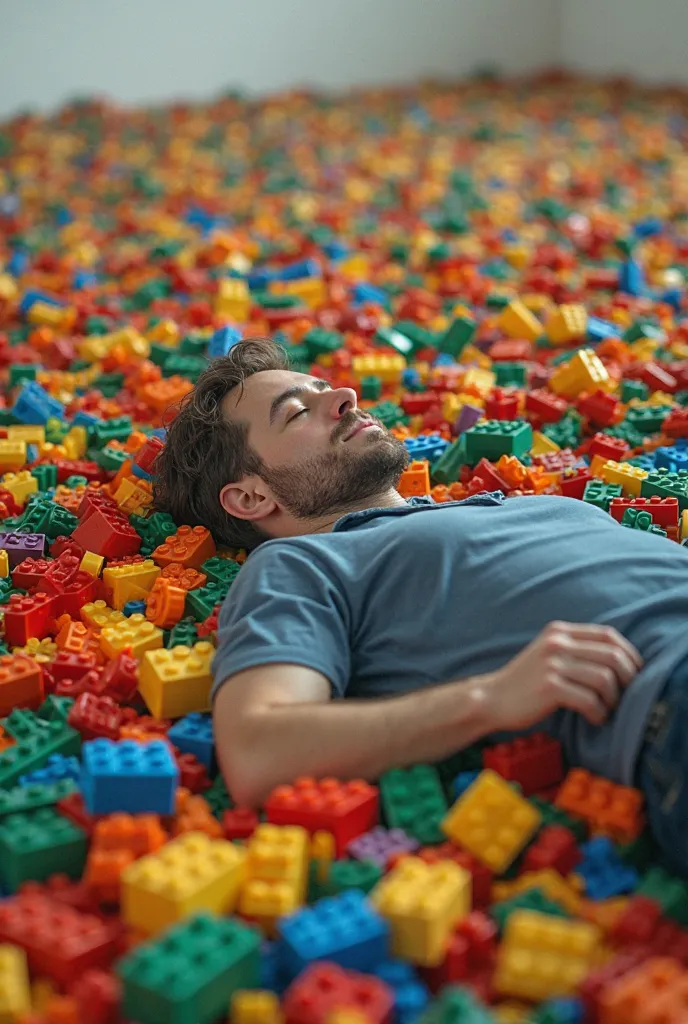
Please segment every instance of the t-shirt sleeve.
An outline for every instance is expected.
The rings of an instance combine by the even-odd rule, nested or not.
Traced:
[[[223,605],[218,619],[217,650],[213,663],[213,698],[226,678],[248,668],[279,663],[299,664],[320,672],[330,681],[334,696],[343,696],[348,684],[350,673],[350,613],[340,588],[310,551],[306,552],[294,546],[287,549],[259,549],[251,555],[241,570]]]

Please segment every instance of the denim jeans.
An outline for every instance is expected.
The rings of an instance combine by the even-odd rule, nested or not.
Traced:
[[[688,879],[688,658],[676,667],[650,714],[644,744],[638,760],[637,782],[645,797],[648,823],[659,849],[661,865],[676,874]]]

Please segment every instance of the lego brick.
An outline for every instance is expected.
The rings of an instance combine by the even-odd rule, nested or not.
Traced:
[[[138,596],[139,591],[149,593],[160,575],[161,570],[150,558],[138,563],[124,566],[106,567],[103,573],[104,596],[108,604],[115,609],[121,610],[134,593]]]
[[[216,547],[208,530],[203,527],[182,526],[162,544],[158,545],[152,553],[153,559],[161,568],[173,562],[179,563],[185,567],[200,569],[204,561],[216,555]]]
[[[325,1024],[332,1019],[334,1013],[349,1010],[356,1014],[356,1019],[364,1019],[370,1024],[384,1024],[391,1020],[394,1000],[392,990],[381,979],[365,974],[344,970],[332,963],[310,965],[289,987],[284,995],[283,1008],[285,1024]]]
[[[211,1024],[227,1011],[232,997],[237,990],[256,988],[258,984],[260,938],[255,931],[235,920],[215,917],[206,913],[199,913],[176,925],[159,938],[140,946],[119,962],[116,969],[123,986],[123,1014],[145,1024]]]
[[[165,741],[142,743],[131,741],[113,742],[106,739],[97,739],[84,744],[81,786],[86,807],[92,815],[115,812],[172,814],[174,807],[174,795],[180,773]]]
[[[5,1024],[13,1024],[31,1009],[31,992],[25,952],[16,946],[4,943],[0,948],[0,1023]]]
[[[42,881],[55,873],[62,873],[76,879],[80,878],[86,859],[87,836],[80,828],[48,806],[30,812],[10,814],[0,819],[0,882],[12,893],[23,883],[30,880]]]
[[[399,828],[422,844],[440,843],[443,839],[441,823],[447,811],[447,804],[437,770],[429,765],[417,765],[408,769],[395,769],[384,774],[380,781],[380,793],[385,820],[390,829]]]
[[[533,434],[530,424],[522,420],[488,420],[474,426],[463,434],[467,463],[475,465],[482,457],[495,462],[501,455],[509,455],[520,458],[528,452],[532,444]]]
[[[0,790],[0,821],[9,814],[24,813],[41,808],[53,806],[70,794],[76,791],[77,787],[73,778],[63,778],[53,781],[37,781],[29,783],[24,782],[20,785],[9,789]],[[34,776],[41,773],[37,771]],[[22,781],[27,777],[22,776]]]
[[[576,867],[576,874],[584,880],[586,896],[594,900],[602,900],[634,891],[639,883],[639,874],[635,869],[624,863],[612,841],[606,836],[595,836],[581,847],[582,860]]]
[[[167,731],[168,738],[173,745],[183,752],[193,754],[209,771],[214,761],[214,741],[212,719],[209,715],[194,712],[180,719]]]
[[[440,998],[432,1002],[425,1012],[418,1018],[418,1024],[450,1024],[458,1022],[469,1024],[492,1024],[495,1019],[478,998],[470,989],[458,986],[450,986],[442,992]]]
[[[297,909],[305,900],[308,877],[308,833],[302,827],[261,824],[254,831],[248,843],[245,869],[246,881],[241,890],[238,904],[239,914],[255,921],[270,935],[274,934],[277,920]]]
[[[163,647],[163,631],[150,622],[142,615],[134,614],[127,619],[123,615],[121,620],[102,627],[100,637],[101,648],[108,658],[114,658],[125,650],[136,659],[141,659],[147,651],[154,651]]]
[[[333,835],[337,855],[342,855],[350,841],[376,825],[378,814],[378,790],[362,780],[343,782],[332,779],[325,779],[319,782],[309,778],[297,779],[293,786],[280,786],[266,799],[265,808],[268,821],[281,825],[299,825],[312,834],[322,829]]]
[[[40,665],[28,658],[20,655],[0,655],[0,717],[9,714],[13,708],[28,708],[37,709],[42,703],[44,696],[44,684],[43,675]]]
[[[566,777],[557,795],[555,802],[556,806],[570,814],[582,818],[594,830],[608,835],[618,842],[627,842],[639,836],[644,824],[643,807],[643,797],[640,791],[613,783],[581,769],[572,769]]]
[[[560,743],[542,733],[535,733],[486,749],[483,756],[483,764],[485,768],[494,771],[507,781],[518,783],[524,796],[529,796],[537,792],[558,784],[563,778],[562,752]]]
[[[406,857],[378,884],[371,894],[371,902],[390,924],[393,954],[418,965],[428,967],[438,966],[443,957],[448,939],[456,922],[467,916],[471,908],[471,874],[450,861],[428,864],[417,858]]]
[[[420,845],[417,840],[409,836],[402,829],[394,829],[388,830],[379,826],[350,840],[347,846],[347,854],[359,860],[368,860],[378,864],[381,868],[386,868],[391,860],[402,854],[414,853]]]
[[[467,849],[497,873],[503,872],[521,851],[537,829],[541,821],[540,815],[534,807],[521,797],[496,773],[485,770],[451,808],[443,823],[444,832],[454,842]]]
[[[45,722],[45,728],[39,733],[24,736],[12,746],[0,751],[0,788],[8,788],[18,783],[20,777],[43,767],[52,755],[59,753],[67,756],[78,754],[80,750],[80,737],[76,731],[67,727],[60,721]]]
[[[244,851],[230,842],[212,839],[200,833],[187,833],[127,867],[122,874],[122,916],[128,925],[146,934],[154,935],[198,911],[206,910],[222,916],[234,911],[240,886],[243,881]]]
[[[139,669],[138,689],[152,714],[158,717],[169,717],[176,718],[194,712],[208,711],[210,704],[210,692],[212,684],[211,663],[216,648],[207,641],[198,641],[192,648],[177,646],[170,650],[149,650],[143,655]]]

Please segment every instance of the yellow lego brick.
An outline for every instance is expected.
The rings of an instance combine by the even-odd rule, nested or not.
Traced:
[[[70,458],[80,459],[84,457],[87,449],[87,433],[85,428],[81,425],[74,425],[63,439],[64,445],[70,453]]]
[[[612,383],[607,370],[602,362],[592,349],[582,349],[566,363],[557,368],[549,381],[549,388],[556,393],[570,399],[576,398],[585,391],[594,391],[598,389],[608,390]]]
[[[324,304],[327,294],[324,281],[320,278],[313,277],[284,282],[276,281],[271,283],[268,290],[274,294],[283,294],[296,296],[306,305],[312,308],[316,308]]]
[[[180,329],[178,324],[173,319],[162,319],[146,332],[146,337],[149,342],[156,342],[170,346],[177,346],[180,339]]]
[[[588,315],[584,304],[563,304],[551,312],[546,321],[545,330],[550,342],[555,345],[563,345],[585,337],[587,330]]]
[[[38,491],[38,482],[37,478],[33,476],[29,470],[22,470],[16,473],[6,473],[3,477],[1,483],[13,496],[16,502],[21,505],[25,504],[29,494],[34,493]]]
[[[533,443],[530,452],[531,456],[546,454],[556,452],[560,450],[560,446],[545,435],[538,431],[534,431],[533,438]]]
[[[455,803],[442,822],[443,830],[451,840],[470,851],[495,872],[502,874],[526,844],[540,824],[541,816],[536,809],[495,772],[485,769],[476,780]]]
[[[384,384],[398,384],[406,367],[406,362],[403,356],[396,354],[377,353],[355,356],[352,361],[352,372],[354,377],[359,380],[369,376],[378,376]]]
[[[486,398],[493,389],[496,382],[496,374],[488,370],[472,367],[466,371],[463,381],[462,388],[466,390],[471,387],[477,390],[482,397]]]
[[[161,570],[152,559],[146,559],[142,562],[129,565],[106,568],[103,573],[103,580],[107,601],[113,608],[121,610],[128,601],[135,599],[134,591],[150,592],[160,574]]]
[[[128,621],[122,612],[111,607],[103,600],[99,599],[94,602],[88,603],[81,608],[81,618],[87,626],[100,630],[107,626],[111,626]]]
[[[32,443],[40,445],[45,443],[45,427],[38,425],[12,425],[7,428],[8,440],[17,441],[23,441],[27,443]]]
[[[680,522],[680,540],[682,541],[688,539],[688,508],[681,513]]]
[[[90,551],[86,551],[80,563],[80,569],[88,573],[95,578],[99,578],[105,562],[104,556],[99,555]]]
[[[78,355],[83,359],[93,363],[106,358],[108,354],[110,346],[106,336],[102,335],[93,335],[85,338],[76,345]]]
[[[179,718],[189,713],[208,710],[210,706],[210,691],[212,683],[211,661],[215,651],[214,645],[207,641],[199,641],[191,647],[181,645],[165,650],[149,650],[143,656],[140,667],[138,689],[152,714],[158,718]]]
[[[523,339],[534,341],[543,334],[543,326],[537,318],[525,305],[520,299],[514,299],[503,311],[497,322],[497,327],[509,338]]]
[[[238,908],[239,913],[260,927],[267,938],[274,938],[277,934],[277,923],[279,919],[297,910],[303,903],[303,899],[299,899],[297,890],[293,884],[286,881],[253,879],[246,882],[242,888],[239,899]]]
[[[428,865],[418,858],[410,857],[404,859],[373,889],[370,900],[391,926],[393,955],[425,967],[437,966],[445,955],[447,943],[456,922],[464,918],[471,911],[471,874],[450,860]]]
[[[2,549],[0,552],[0,578],[6,578],[9,574],[9,570],[8,555],[6,550]]]
[[[14,1024],[31,1009],[31,995],[26,955],[24,951],[17,946],[10,944],[2,944],[0,948],[0,1024]]]
[[[283,1018],[279,998],[276,993],[268,990],[238,990],[232,995],[230,1005],[230,1013],[227,1024],[282,1024]]]
[[[615,484],[621,484],[625,495],[638,497],[641,493],[642,482],[648,475],[648,471],[636,466],[611,460],[605,460],[597,475],[605,482]]]
[[[134,327],[124,327],[106,336],[105,337],[108,344],[108,349],[115,347],[120,348],[129,356],[141,358],[146,358],[150,353],[150,344]]]
[[[570,921],[531,911],[521,910],[510,914],[498,953],[494,983],[496,991],[505,995],[537,1001],[573,995],[593,965],[600,949],[601,933],[597,927],[586,922]]]
[[[0,301],[6,301],[13,300],[18,294],[18,287],[12,275],[0,273]]]
[[[125,647],[130,647],[132,655],[139,660],[145,652],[163,648],[163,631],[147,620],[144,615],[137,613],[122,621],[105,627],[101,630],[100,641],[101,648],[108,657],[115,658]]]
[[[27,460],[27,445],[25,440],[13,440],[9,439],[0,439],[0,471],[15,470],[20,470],[25,464]]]
[[[495,882],[492,888],[492,896],[494,903],[509,899],[523,892],[533,889],[539,889],[551,900],[557,903],[570,914],[575,915],[579,914],[582,902],[581,894],[584,887],[583,883],[579,876],[571,875],[566,879],[553,869],[548,868],[537,871],[526,872],[513,881]]]
[[[122,511],[129,515],[133,513],[143,516],[153,503],[152,486],[146,481],[130,477],[122,479],[114,495],[115,500]]]
[[[247,283],[241,280],[229,278],[221,278],[218,283],[218,289],[214,303],[214,311],[216,315],[229,317],[237,321],[244,321],[248,319],[251,305],[250,295]]]
[[[40,640],[35,637],[30,637],[25,646],[20,646],[12,648],[12,654],[22,653],[29,656],[38,662],[46,664],[53,660],[57,653],[57,645],[49,636]]]
[[[308,870],[309,838],[307,832],[299,826],[280,826],[261,823],[252,835],[247,847],[246,880],[240,893],[238,907],[239,913],[255,921],[269,937],[274,935],[277,921],[280,917],[292,912],[305,902]]]
[[[121,874],[122,890],[121,914],[130,927],[149,935],[156,934],[189,915],[205,910],[221,915],[233,912],[244,876],[245,851],[241,847],[223,839],[214,839],[202,832],[187,832],[154,852],[127,866]]]
[[[27,312],[26,317],[27,321],[33,325],[54,327],[59,329],[66,326],[69,322],[70,317],[73,318],[74,314],[68,307],[55,306],[55,304],[39,301],[33,303]]]

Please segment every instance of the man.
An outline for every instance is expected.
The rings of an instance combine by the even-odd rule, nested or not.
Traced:
[[[646,791],[650,823],[672,867],[688,871],[688,801],[681,771],[684,727],[688,712],[688,553],[671,541],[620,527],[609,515],[581,501],[553,496],[504,499],[500,492],[436,506],[429,500],[404,501],[394,487],[408,460],[405,447],[358,407],[355,392],[288,369],[283,351],[268,340],[246,340],[204,373],[171,426],[158,466],[156,501],[180,523],[208,525],[219,543],[253,549],[220,613],[213,710],[219,759],[228,784],[239,805],[257,805],[275,785],[302,775],[374,778],[391,767],[439,759],[488,735],[542,727],[562,741],[570,762]]]

